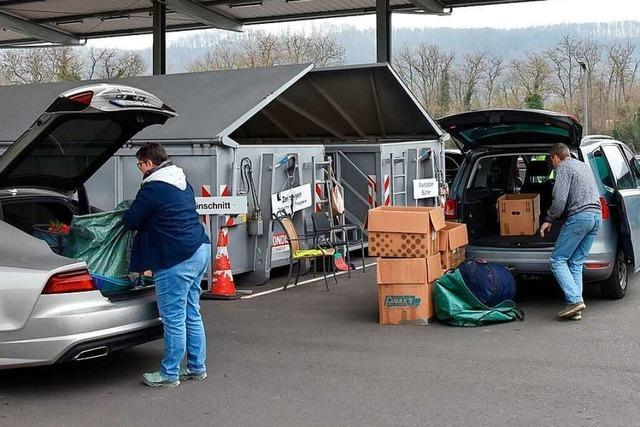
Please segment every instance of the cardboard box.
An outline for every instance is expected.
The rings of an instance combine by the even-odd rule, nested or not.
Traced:
[[[466,252],[465,248],[468,244],[468,236],[466,224],[454,222],[446,222],[445,228],[440,231],[440,247],[442,268],[445,270],[453,269],[459,266],[465,259]]]
[[[447,221],[444,228],[440,230],[439,245],[439,249],[442,253],[448,251],[468,245],[468,236],[467,227],[465,223],[451,222]]]
[[[378,258],[377,271],[379,306],[379,324],[391,324],[428,325],[435,314],[433,300],[433,293],[432,282],[441,276],[442,272],[440,265],[440,256],[436,255],[428,258]]]
[[[444,215],[441,207],[404,207],[388,206],[373,209],[368,211],[368,234],[369,254],[373,256],[415,258],[425,258],[437,254],[439,250],[439,235],[438,231],[445,227]]]
[[[465,261],[466,257],[466,247],[461,247],[446,251],[441,253],[441,261],[443,270],[449,270],[457,268],[461,263]]]
[[[505,194],[498,199],[498,207],[500,226],[500,232],[501,236],[511,236],[526,235],[531,236],[537,233],[539,229],[540,207],[540,198],[539,194]]]
[[[442,276],[443,272],[441,266],[441,256],[438,254],[425,258],[377,258],[377,284],[414,284],[434,282]]]

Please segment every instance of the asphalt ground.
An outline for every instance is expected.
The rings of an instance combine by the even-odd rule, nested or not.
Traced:
[[[586,290],[587,309],[581,322],[558,322],[553,315],[563,307],[561,295],[553,283],[535,282],[521,285],[517,300],[526,313],[526,321],[475,328],[455,328],[436,323],[429,326],[378,326],[375,268],[368,268],[366,273],[355,272],[350,280],[342,275],[327,293],[321,280],[298,287],[238,301],[203,301],[202,309],[208,336],[208,379],[203,382],[185,382],[177,389],[151,389],[140,384],[140,373],[157,369],[163,344],[154,342],[94,362],[0,372],[0,426],[346,426],[433,425],[450,426],[500,424],[511,425],[638,425],[640,421],[640,330],[637,307],[640,297],[637,277],[624,300],[616,301],[601,300],[597,290]],[[277,288],[283,278],[278,278],[265,289]]]

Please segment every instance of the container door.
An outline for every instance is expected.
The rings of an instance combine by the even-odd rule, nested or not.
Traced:
[[[633,256],[633,271],[637,271],[640,267],[640,166],[632,154],[627,150],[616,144],[611,144],[603,146],[604,153],[616,183],[616,193],[620,214],[621,240],[629,256]]]

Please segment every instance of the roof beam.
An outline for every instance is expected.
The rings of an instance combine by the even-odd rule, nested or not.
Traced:
[[[434,14],[445,14],[448,12],[442,4],[436,0],[410,0],[413,4],[422,10],[427,13]]]
[[[352,128],[362,139],[367,139],[367,137],[363,130],[360,128],[356,122],[347,112],[330,94],[312,80],[310,78],[308,81],[315,90],[333,107]]]
[[[296,138],[293,132],[292,132],[282,123],[270,112],[265,108],[261,110],[262,114],[270,121],[282,132],[288,137],[290,141],[294,142]],[[239,129],[242,130],[242,127]]]
[[[226,30],[240,32],[244,31],[242,23],[192,1],[188,0],[163,0],[167,7],[173,10],[211,27]]]
[[[335,137],[341,140],[345,141],[348,139],[337,131],[331,126],[319,118],[303,109],[287,99],[282,95],[278,97],[275,100],[303,117],[307,119]]]
[[[7,13],[8,12],[0,11],[0,27],[28,36],[44,41],[57,44],[68,45],[78,45],[81,43],[80,39],[64,32],[47,27]]]

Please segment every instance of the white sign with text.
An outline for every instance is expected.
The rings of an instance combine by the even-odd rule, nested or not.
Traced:
[[[437,197],[439,194],[439,187],[438,182],[436,178],[428,178],[426,179],[417,179],[413,180],[414,192],[414,200]]]
[[[272,195],[272,212],[277,213],[283,210],[288,213],[292,213],[292,200],[293,202],[293,213],[309,207],[312,205],[312,199],[311,184],[306,184],[301,186],[273,194]]]
[[[225,215],[246,214],[248,211],[247,200],[247,196],[230,196],[228,197],[196,197],[196,209],[199,215]]]

